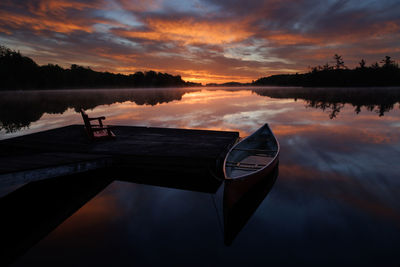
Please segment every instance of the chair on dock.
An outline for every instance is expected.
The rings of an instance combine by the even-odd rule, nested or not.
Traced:
[[[106,119],[104,116],[100,117],[89,118],[89,117],[83,108],[81,108],[80,111],[85,125],[85,129],[90,139],[93,140],[107,139],[111,139],[115,138],[115,134],[111,131],[111,127],[104,125],[103,125],[102,121]],[[92,122],[93,120],[97,120],[98,121],[98,125],[91,124],[91,120]]]

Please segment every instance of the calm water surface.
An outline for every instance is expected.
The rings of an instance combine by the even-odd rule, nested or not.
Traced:
[[[82,118],[76,111],[83,105],[90,116],[106,116],[107,125],[130,125],[239,131],[241,136],[247,136],[265,123],[269,123],[281,145],[279,175],[272,188],[229,247],[225,245],[221,220],[223,185],[213,194],[118,181],[118,177],[72,215],[14,262],[14,266],[126,266],[165,265],[176,266],[257,265],[261,266],[283,264],[400,266],[400,89],[372,89],[342,90],[336,96],[332,88],[315,89],[314,96],[300,88],[260,88],[238,89],[227,88],[195,89],[165,89],[95,90],[0,93],[0,139],[4,139],[71,124],[82,124]]]

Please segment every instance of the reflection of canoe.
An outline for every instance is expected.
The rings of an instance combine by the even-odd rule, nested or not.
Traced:
[[[267,175],[272,171],[278,162],[279,152],[280,148],[277,140],[268,125],[266,124],[248,137],[244,139],[231,148],[226,157],[224,163],[224,172],[226,185],[232,187],[230,194],[233,199],[237,199],[242,194],[250,189],[258,180]],[[237,186],[234,184],[240,184]]]
[[[278,171],[279,164],[277,164],[274,169],[265,176],[257,180],[253,187],[246,192],[240,195],[240,197],[236,199],[233,197],[237,196],[237,187],[239,187],[243,181],[237,181],[237,184],[225,183],[223,202],[224,226],[224,242],[227,246],[231,245],[233,241],[263,201],[270,191],[275,182],[278,175]]]

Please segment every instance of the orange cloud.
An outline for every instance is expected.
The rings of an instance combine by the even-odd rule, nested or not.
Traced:
[[[390,34],[397,33],[400,31],[400,26],[398,21],[388,21],[381,23],[377,23],[372,26],[370,30],[366,30],[368,31],[375,36],[381,36]]]
[[[70,33],[79,30],[79,31],[92,32],[91,27],[84,25],[76,21],[71,21],[67,22],[63,20],[58,20],[50,18],[38,17],[34,17],[23,15],[6,13],[6,12],[0,10],[0,27],[4,27],[19,28],[27,27],[35,31],[48,30],[61,33]],[[10,28],[7,32],[11,32]]]
[[[30,2],[27,3],[27,9],[30,13],[20,12],[11,12],[4,10],[0,10],[0,28],[7,29],[2,31],[10,35],[14,29],[22,29],[26,28],[37,32],[45,30],[61,33],[70,33],[76,31],[92,32],[91,25],[93,22],[84,17],[71,17],[67,14],[69,10],[77,11],[81,11],[88,8],[93,8],[97,6],[97,4],[89,4],[76,1],[54,0],[42,0],[34,3]]]
[[[0,32],[4,33],[8,35],[10,35],[12,32],[10,30],[3,26],[0,26]],[[0,23],[1,25],[1,21]]]
[[[82,10],[86,8],[93,8],[93,5],[88,5],[90,4],[74,1],[52,0],[42,0],[37,4],[39,5],[34,5],[30,4],[29,6],[29,10],[34,14],[42,16],[45,15],[51,14],[60,15],[64,15],[67,10],[67,9]]]
[[[278,44],[283,45],[293,45],[302,43],[317,44],[321,42],[321,39],[314,37],[307,37],[303,35],[297,34],[293,34],[282,32],[275,32],[273,33],[272,33],[266,37],[265,38],[270,41],[272,41]]]
[[[384,54],[399,53],[400,51],[400,47],[396,47],[398,48],[378,48],[364,49],[363,52],[364,54],[373,55],[378,53],[379,54]],[[400,36],[399,37],[400,39]]]
[[[239,82],[248,82],[252,78],[247,76],[242,77],[238,76],[232,77],[232,75],[221,75],[211,72],[213,71],[201,70],[187,70],[179,69],[181,70],[176,70],[176,73],[181,73],[184,80],[194,82],[205,84],[208,83],[223,83],[232,81]]]
[[[148,31],[139,31],[115,30],[114,33],[124,37],[161,41],[160,40],[168,41],[166,40],[180,42],[186,45],[191,44],[206,44],[215,45],[242,41],[250,37],[253,33],[246,28],[244,23],[239,24],[235,22],[216,22],[196,21],[192,19],[171,20],[153,19],[147,19],[147,25],[150,30]]]

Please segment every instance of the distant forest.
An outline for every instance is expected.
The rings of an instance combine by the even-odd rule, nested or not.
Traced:
[[[335,63],[333,66],[327,63],[325,65],[312,67],[308,73],[300,74],[290,74],[274,75],[256,80],[251,85],[261,86],[264,85],[291,86],[316,87],[316,86],[333,87],[348,87],[371,86],[400,86],[400,70],[399,65],[387,55],[380,63],[376,62],[367,67],[365,59],[361,59],[357,68],[350,69],[345,66],[342,56],[335,54],[333,58]]]
[[[165,73],[151,71],[145,72],[138,72],[129,75],[117,74],[106,72],[98,72],[86,67],[81,66],[74,64],[68,69],[64,69],[58,65],[51,64],[40,66],[30,58],[23,55],[4,46],[0,46],[0,90],[52,89],[61,88],[103,88],[144,87],[174,87],[201,86],[201,84],[192,83],[183,81],[180,75],[175,76]]]
[[[170,74],[151,71],[143,72],[138,72],[128,75],[94,71],[89,67],[85,67],[74,64],[67,70],[57,65],[51,64],[40,66],[30,58],[8,48],[0,45],[0,90],[56,89],[61,88],[116,88],[139,87],[178,87],[201,86],[200,83],[185,82],[179,75],[175,76]],[[342,56],[335,54],[333,66],[328,63],[310,68],[309,73],[283,74],[264,77],[250,83],[244,83],[230,82],[222,84],[211,83],[206,86],[225,86],[229,87],[238,86],[291,86],[314,87],[343,87],[400,86],[400,69],[398,64],[387,55],[382,61],[367,66],[365,59],[361,59],[358,66],[350,70],[344,63]]]

